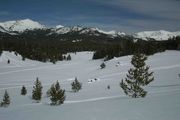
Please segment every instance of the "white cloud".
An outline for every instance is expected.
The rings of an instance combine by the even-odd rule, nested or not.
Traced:
[[[179,0],[107,0],[100,0],[99,2],[103,4],[106,4],[120,7],[126,9],[130,11],[144,15],[146,15],[159,18],[166,19],[176,20],[180,20],[180,2]]]
[[[122,10],[127,10],[127,12],[135,13],[135,15],[139,15],[139,17],[133,16],[127,17],[123,17],[119,19],[119,24],[118,21],[114,24],[110,25],[103,25],[110,28],[113,27],[116,29],[122,30],[126,32],[135,32],[147,30],[158,30],[162,29],[172,31],[179,31],[180,29],[180,4],[180,0],[97,0],[99,1],[95,0],[93,1],[96,2],[99,4],[103,4],[113,8],[113,7],[118,8],[118,7],[124,9]]]

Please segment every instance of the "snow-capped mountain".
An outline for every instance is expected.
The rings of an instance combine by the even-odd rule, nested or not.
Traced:
[[[147,31],[139,32],[133,35],[135,38],[144,39],[142,40],[147,40],[151,38],[152,39],[154,39],[158,41],[167,40],[170,38],[177,37],[175,36],[180,36],[180,31],[178,32],[171,32],[163,30],[159,30],[161,31]]]
[[[51,31],[58,34],[65,34],[71,32],[78,32],[82,30],[84,28],[77,26],[69,27],[65,27],[61,25],[62,26],[59,25],[57,26],[56,27],[56,28]]]
[[[5,30],[1,25],[0,27],[0,32],[5,33],[11,34],[12,35],[16,35],[16,33],[9,31]]]
[[[67,27],[62,25],[58,25],[53,28],[48,28],[46,29],[50,29],[51,32],[47,35],[56,34],[65,34],[70,33],[85,34],[95,36],[106,35],[110,37],[125,36],[126,34],[122,32],[110,31],[105,31],[95,27],[91,27],[73,26]],[[47,28],[43,25],[35,21],[29,19],[26,19],[22,20],[12,21],[0,22],[0,32],[7,33],[13,35],[24,32],[24,31],[29,30],[39,29],[43,29]]]
[[[6,32],[4,31],[9,32],[15,31],[19,32],[22,32],[26,30],[41,29],[45,28],[45,26],[40,24],[40,23],[34,21],[29,19],[25,19],[23,20],[12,21],[2,22],[0,23],[0,27],[4,29],[6,31],[1,30],[3,29],[0,30],[2,32]]]
[[[113,30],[109,31],[104,31],[97,28],[97,32],[98,31],[101,33],[114,36],[115,37],[119,35],[119,36],[123,36],[127,35],[123,32],[118,32]]]
[[[0,25],[0,31],[5,33],[7,32],[9,31],[7,31],[2,27]]]
[[[65,34],[69,32],[70,32],[70,28],[68,27],[57,27],[51,30],[53,31],[49,34],[55,33],[60,34]]]
[[[75,33],[80,35],[83,34],[94,36],[97,36],[104,35],[112,38],[120,36],[129,36],[123,32],[118,32],[113,30],[109,31],[105,31],[95,27],[90,27],[74,26],[66,27],[68,26],[58,25],[53,28],[47,28],[43,25],[35,21],[28,19],[23,19],[25,20],[10,21],[4,22],[0,22],[0,32],[7,33],[13,35],[20,33],[21,33],[27,30],[43,29],[48,29],[51,31],[46,35],[58,34],[62,34]],[[159,30],[161,31],[145,31],[136,33],[133,35],[131,35],[135,38],[137,38],[145,40],[153,39],[158,41],[167,40],[170,38],[178,36],[180,36],[180,31],[176,32],[171,32],[163,30]]]
[[[59,25],[58,25],[54,28],[58,29],[63,27],[65,26]]]
[[[122,32],[110,31],[107,32],[107,31],[100,30],[99,28],[87,27],[76,26],[70,27],[65,27],[61,25],[57,25],[55,29],[53,29],[51,34],[53,33],[62,34],[66,34],[72,32],[78,32],[80,34],[86,34],[98,36],[101,34],[103,34],[114,37],[121,36],[125,36],[126,34]]]

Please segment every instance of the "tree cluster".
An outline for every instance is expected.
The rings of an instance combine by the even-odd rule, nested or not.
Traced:
[[[65,54],[69,52],[84,51],[93,51],[98,49],[107,43],[98,42],[101,40],[106,41],[111,41],[112,38],[108,38],[105,36],[96,36],[81,35],[76,33],[59,35],[61,34],[48,34],[52,31],[48,30],[32,30],[34,31],[29,30],[17,35],[13,35],[2,33],[0,31],[0,54],[1,54],[3,50],[10,51],[14,51],[19,54],[22,55],[24,61],[24,58],[28,58],[34,60],[38,60],[44,62],[50,61],[51,62],[55,63],[59,60],[63,60],[63,58],[62,54]],[[78,42],[71,42],[74,40],[81,40]]]
[[[18,35],[12,35],[0,32],[0,54],[1,54],[3,50],[10,51],[14,51],[19,54],[22,55],[23,59],[28,58],[34,60],[38,60],[44,62],[50,61],[51,62],[55,63],[59,60],[63,60],[63,54],[65,54],[69,52],[86,51],[95,51],[93,58],[94,59],[98,59],[103,58],[106,60],[112,59],[113,57],[117,57],[121,56],[134,54],[138,47],[140,49],[143,54],[149,55],[153,54],[157,52],[161,52],[165,50],[179,50],[180,48],[180,37],[175,37],[165,41],[156,41],[152,39],[146,41],[139,39],[135,42],[133,37],[129,36],[120,37],[120,36],[112,38],[103,34],[99,36],[95,36],[86,34],[87,35],[82,35],[77,33],[61,34],[48,34],[52,31],[48,30],[36,30],[30,31],[30,30]],[[78,42],[71,42],[74,40],[81,40]]]

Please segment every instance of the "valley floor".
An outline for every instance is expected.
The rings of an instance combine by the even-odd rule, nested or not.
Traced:
[[[155,80],[150,85],[145,88],[148,92],[147,97],[145,98],[132,99],[125,95],[119,85],[120,81],[124,78],[128,70],[131,66],[130,61],[132,56],[119,57],[106,62],[106,69],[100,69],[100,64],[104,61],[100,60],[92,60],[93,52],[78,52],[77,54],[71,53],[72,61],[60,61],[55,64],[49,63],[43,63],[36,61],[28,60],[22,61],[21,55],[15,56],[13,52],[11,53],[4,51],[0,58],[0,99],[1,101],[5,90],[7,90],[11,99],[11,103],[9,107],[5,108],[0,108],[0,120],[49,120],[53,119],[72,120],[179,120],[180,118],[180,51],[167,51],[153,55],[148,57],[147,63],[154,72]],[[54,83],[58,80],[62,88],[66,90],[66,100],[64,104],[59,106],[49,106],[50,100],[46,96],[46,92],[50,87]],[[31,99],[32,87],[37,76],[42,83],[43,87],[43,96],[40,103],[36,103]],[[75,77],[82,83],[82,90],[77,93],[71,92],[71,83]],[[26,85],[28,92],[26,96],[21,96],[20,92],[22,85]],[[88,82],[88,81],[96,78],[98,81]],[[6,64],[8,59],[10,59],[10,64]],[[106,89],[108,85],[110,85],[110,90]]]

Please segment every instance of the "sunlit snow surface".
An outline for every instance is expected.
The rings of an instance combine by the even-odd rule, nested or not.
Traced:
[[[180,120],[180,76],[179,78],[180,70],[180,51],[167,51],[165,52],[159,53],[149,57],[147,63],[151,68],[154,73],[155,80],[150,85],[145,88],[148,92],[147,98],[132,99],[125,95],[119,86],[119,82],[124,78],[127,71],[131,66],[130,61],[132,56],[119,57],[106,62],[106,69],[100,69],[100,64],[104,61],[100,60],[91,60],[93,52],[80,52],[76,54],[72,53],[72,61],[65,61],[57,62],[55,65],[51,63],[43,63],[36,61],[29,60],[23,61],[20,55],[16,56],[13,52],[3,52],[0,58],[0,99],[2,99],[5,89],[9,92],[11,99],[11,105],[7,108],[0,108],[0,120],[73,120]],[[64,104],[59,106],[49,106],[50,101],[45,94],[48,88],[50,88],[51,84],[57,81],[59,80],[61,87],[66,90],[66,100]],[[42,83],[44,95],[43,93],[42,102],[36,103],[31,99],[32,87],[37,76]],[[75,93],[71,92],[71,83],[75,77],[83,84],[81,92]],[[23,84],[28,88],[28,92],[26,96],[21,96],[20,91]],[[89,83],[88,80],[94,80],[96,77],[97,81]],[[6,64],[8,59],[10,59],[10,64]],[[110,89],[106,89],[108,85],[110,85]]]
[[[158,30],[160,31],[145,31],[136,33],[133,35],[135,38],[139,38],[144,40],[148,40],[149,38],[159,41],[167,40],[172,38],[175,37],[180,36],[180,31],[175,32],[171,32],[163,30]]]
[[[24,20],[10,21],[4,22],[0,22],[0,26],[4,28],[6,31],[2,31],[0,28],[0,31],[5,32],[10,31],[8,32],[13,31],[22,32],[26,30],[41,29],[45,28],[45,26],[40,24],[40,23],[34,21],[29,19],[22,19]]]

